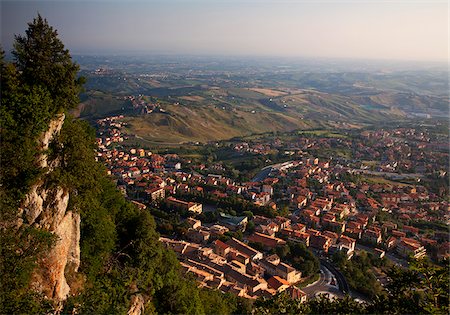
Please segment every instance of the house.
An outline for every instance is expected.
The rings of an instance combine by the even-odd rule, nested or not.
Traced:
[[[270,195],[273,195],[273,187],[270,185],[263,185],[262,188],[262,192],[267,193]]]
[[[391,236],[386,240],[385,245],[385,246],[388,250],[395,247],[397,243],[397,238],[393,236]]]
[[[204,243],[209,240],[210,236],[210,234],[208,231],[202,230],[193,229],[189,229],[186,234],[187,239],[188,239],[195,243]]]
[[[424,246],[423,246],[417,241],[413,239],[409,238],[401,238],[399,243],[397,245],[396,250],[398,254],[406,258],[410,256],[411,256],[416,259],[418,259],[423,258],[426,254],[426,250]]]
[[[310,245],[311,247],[327,253],[329,248],[331,245],[331,240],[329,237],[322,235],[320,233],[318,234],[310,234]]]
[[[300,303],[305,303],[307,299],[307,294],[296,286],[291,286],[285,290],[286,293],[291,299],[300,301]]]
[[[209,229],[212,236],[217,236],[215,237],[222,235],[230,230],[227,227],[216,224],[216,225],[211,226]]]
[[[418,236],[419,234],[419,229],[415,227],[405,225],[402,230],[408,234],[410,236]]]
[[[289,240],[296,242],[300,242],[304,244],[305,244],[305,246],[309,247],[310,238],[310,234],[304,232],[300,232],[296,230],[288,229],[282,229],[281,232],[282,235],[287,236]]]
[[[199,214],[202,213],[202,204],[192,202],[188,202],[176,199],[177,198],[172,197],[168,197],[166,200],[168,206],[175,209],[187,211],[192,212]]]
[[[355,250],[356,240],[347,236],[343,235],[341,235],[339,239],[339,242],[337,246],[339,250],[344,251],[346,252],[347,256],[351,256]]]
[[[264,279],[257,277],[251,276],[240,272],[234,268],[229,263],[224,266],[225,273],[224,271],[225,277],[228,281],[235,282],[240,286],[246,289],[247,293],[250,294],[254,293],[259,290],[263,289],[267,289],[267,283]]]
[[[286,241],[276,237],[267,235],[260,233],[256,232],[246,238],[250,242],[258,243],[262,244],[264,248],[269,249],[284,245],[286,244]]]
[[[226,281],[228,282],[223,283],[219,288],[220,291],[224,293],[230,293],[237,296],[243,297],[245,294],[246,289],[242,287],[233,282],[230,282]]]
[[[230,238],[226,243],[228,245],[238,251],[246,255],[255,261],[263,258],[263,254],[255,249],[240,241],[234,238]]]
[[[201,221],[193,218],[188,218],[187,217],[186,222],[189,226],[189,227],[193,229],[197,229],[197,228],[201,227]]]
[[[385,251],[381,249],[377,248],[374,249],[374,253],[378,258],[382,259],[381,258],[385,257]]]
[[[256,194],[254,202],[258,205],[263,206],[269,203],[271,195],[267,192],[262,192],[258,194]]]
[[[253,217],[253,221],[255,224],[256,225],[267,225],[271,223],[272,221],[271,219],[263,216],[258,215],[254,215]]]
[[[291,229],[297,232],[301,232],[302,233],[306,232],[306,226],[300,223],[296,223],[291,225]]]
[[[363,240],[369,243],[373,244],[377,244],[381,243],[382,239],[380,230],[368,229],[363,232],[362,239]]]
[[[274,220],[273,218],[273,222],[277,224],[279,228],[280,229],[289,227],[291,223],[291,220],[287,218],[279,216],[277,216]]]
[[[334,232],[339,233],[343,233],[345,230],[345,222],[336,221],[327,219],[323,219],[322,222],[323,229],[324,228],[326,228]]]
[[[301,273],[294,268],[282,262],[266,259],[260,260],[260,264],[264,269],[266,275],[274,276],[278,276],[286,281],[291,284],[298,282],[301,278]]]
[[[391,235],[398,238],[405,237],[406,237],[406,233],[401,231],[396,230],[392,230]]]
[[[339,235],[337,233],[326,230],[322,232],[322,235],[327,237],[330,238],[331,242],[331,244],[336,244],[338,239],[339,239]]]
[[[382,227],[382,231],[385,233],[389,232],[397,228],[397,224],[390,222],[386,222],[384,223],[383,223]]]
[[[147,207],[146,205],[136,201],[132,200],[131,202],[135,205],[141,210],[145,210]]]
[[[307,199],[308,201],[307,197],[303,196],[298,196],[295,200],[294,204],[295,204],[298,209],[300,209],[306,206],[307,204]]]
[[[268,285],[272,288],[278,292],[281,292],[287,289],[290,285],[291,284],[287,281],[283,279],[278,276],[273,276],[267,280]]]
[[[161,200],[165,198],[165,189],[160,187],[156,187],[152,188],[145,190],[146,195],[147,193],[148,198],[150,201],[154,201]]]
[[[246,226],[248,222],[248,218],[245,216],[233,216],[220,212],[219,215],[220,215],[219,220],[220,223],[225,226],[232,230],[245,230]]]
[[[245,266],[249,264],[251,261],[249,256],[232,248],[231,248],[228,257],[227,255],[227,259],[233,261],[233,260],[239,262]]]
[[[215,247],[214,248],[214,252],[219,255],[223,257],[227,257],[231,249],[229,245],[226,244],[220,240],[216,240],[214,243]]]
[[[273,237],[278,230],[278,226],[276,224],[272,223],[268,225],[257,225],[255,229],[256,231]]]

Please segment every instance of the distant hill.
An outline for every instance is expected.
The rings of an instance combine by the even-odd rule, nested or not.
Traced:
[[[313,91],[301,91],[294,94],[285,94],[269,99],[266,95],[247,89],[199,89],[194,93],[170,97],[171,103],[168,103],[166,97],[161,103],[165,113],[153,113],[145,115],[136,115],[130,112],[130,103],[120,98],[111,96],[98,91],[89,91],[85,100],[78,109],[78,116],[89,119],[94,119],[110,115],[123,114],[128,117],[124,120],[129,123],[128,133],[137,135],[146,140],[158,142],[177,142],[217,140],[270,131],[289,131],[297,129],[305,129],[330,126],[330,122],[338,121],[352,123],[372,123],[379,120],[404,118],[404,112],[382,106],[373,110],[356,104],[351,98]]]
[[[218,63],[210,64],[195,60],[180,64],[173,62],[166,64],[162,61],[140,62],[134,59],[133,63],[123,65],[119,62],[109,62],[103,72],[83,70],[83,74],[88,78],[86,88],[87,92],[82,95],[82,101],[75,114],[85,119],[92,120],[111,115],[124,114],[129,125],[128,132],[137,136],[140,140],[160,143],[216,140],[269,131],[286,131],[322,127],[356,126],[403,119],[416,115],[448,116],[448,96],[443,92],[446,80],[443,71],[378,71],[340,72],[317,69],[313,72],[301,71],[293,66],[280,72],[277,67],[268,65],[261,66],[249,64]],[[125,97],[143,95],[162,106],[165,113],[153,113],[142,116],[133,111],[130,103]],[[88,65],[92,68],[101,61],[92,60]]]

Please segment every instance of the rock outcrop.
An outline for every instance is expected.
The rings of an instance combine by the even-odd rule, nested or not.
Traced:
[[[131,301],[131,305],[127,313],[127,315],[140,315],[144,313],[145,308],[144,303],[145,303],[144,298],[141,294],[136,294],[132,296]]]
[[[49,163],[48,158],[47,151],[52,140],[59,134],[62,127],[65,119],[65,115],[63,113],[58,115],[49,123],[49,127],[47,131],[43,132],[43,134],[39,137],[38,142],[40,148],[42,153],[38,156],[37,160],[39,167],[44,168],[48,167],[51,172],[57,165],[58,161],[57,159]]]
[[[38,141],[42,152],[38,158],[39,167],[46,168],[47,172],[40,181],[32,186],[29,192],[25,197],[19,210],[18,226],[24,224],[51,232],[55,237],[55,244],[40,260],[32,275],[31,288],[42,293],[48,298],[57,303],[65,300],[71,291],[70,284],[67,279],[78,271],[80,263],[80,215],[72,209],[68,209],[70,195],[65,187],[47,185],[46,176],[58,166],[57,158],[50,162],[47,153],[50,144],[60,132],[63,125],[65,116],[61,114],[51,121],[48,130],[41,135]]]

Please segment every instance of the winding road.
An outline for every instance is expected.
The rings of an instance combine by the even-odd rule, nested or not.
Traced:
[[[321,261],[320,270],[320,278],[315,282],[301,289],[307,294],[308,298],[313,298],[320,294],[329,294],[330,297],[337,297],[342,298],[345,294],[340,290],[337,279],[330,269],[327,268]]]

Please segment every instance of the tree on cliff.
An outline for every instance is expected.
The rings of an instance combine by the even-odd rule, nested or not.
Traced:
[[[15,64],[17,68],[21,73],[20,78],[23,83],[29,86],[38,86],[45,87],[49,92],[54,103],[56,112],[62,109],[72,108],[78,105],[78,94],[84,81],[83,77],[77,79],[77,73],[80,67],[73,62],[68,50],[64,46],[62,42],[58,37],[57,31],[50,26],[47,21],[39,15],[29,24],[24,36],[20,35],[15,37],[14,49],[12,53],[15,58]]]
[[[0,110],[1,140],[1,159],[2,163],[1,176],[1,184],[4,189],[12,189],[15,193],[15,200],[20,200],[20,195],[29,189],[29,184],[35,180],[40,172],[33,166],[37,149],[36,140],[40,133],[47,129],[50,121],[55,115],[78,104],[78,95],[85,78],[77,78],[78,66],[72,60],[69,52],[58,37],[56,31],[48,24],[47,20],[38,15],[29,25],[24,35],[16,35],[12,54],[15,58],[13,63],[4,62],[2,50],[1,63],[1,103]]]

